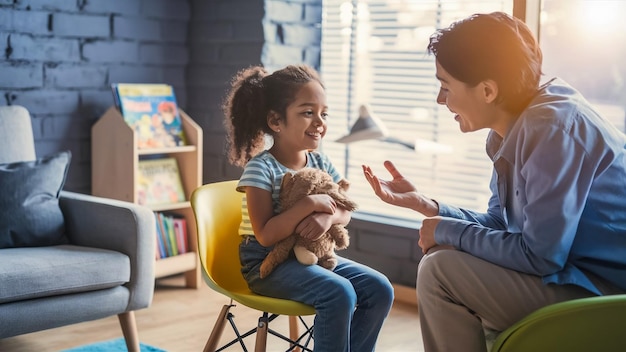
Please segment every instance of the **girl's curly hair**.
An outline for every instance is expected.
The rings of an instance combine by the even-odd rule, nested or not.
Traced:
[[[255,155],[262,151],[265,146],[265,136],[275,133],[268,127],[267,118],[270,111],[274,111],[281,119],[285,118],[287,106],[294,100],[299,87],[314,80],[323,86],[318,74],[314,69],[306,65],[290,65],[271,74],[261,66],[254,66],[241,70],[233,77],[230,88],[223,104],[223,108],[229,145],[229,161],[234,165],[243,166]]]

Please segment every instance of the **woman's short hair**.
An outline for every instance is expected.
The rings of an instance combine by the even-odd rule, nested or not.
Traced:
[[[475,14],[452,24],[448,27],[437,31],[430,37],[428,52],[435,55],[437,61],[452,77],[473,87],[482,81],[490,79],[495,81],[498,85],[499,92],[496,102],[500,103],[507,111],[518,114],[525,108],[537,91],[541,77],[542,53],[539,46],[530,29],[520,20],[502,12],[495,12],[488,14]]]

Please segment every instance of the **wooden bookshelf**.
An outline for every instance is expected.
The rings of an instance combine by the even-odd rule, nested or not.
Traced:
[[[185,112],[179,109],[187,145],[178,147],[141,149],[137,148],[137,135],[126,123],[118,110],[112,106],[101,117],[92,128],[92,195],[122,200],[134,203],[138,203],[137,185],[138,163],[141,158],[152,156],[174,157],[177,161],[186,199],[189,199],[193,191],[202,184],[202,163],[203,137],[202,130]],[[186,220],[190,252],[157,260],[155,267],[155,279],[175,274],[184,273],[186,287],[197,288],[200,280],[200,270],[197,253],[197,234],[194,215],[189,201],[149,207],[154,211],[173,213],[183,216]]]

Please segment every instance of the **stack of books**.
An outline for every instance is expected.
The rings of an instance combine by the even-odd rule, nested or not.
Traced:
[[[186,219],[176,214],[170,214],[159,212],[155,212],[156,223],[157,227],[157,244],[156,259],[164,258],[186,253],[188,252],[187,229]]]

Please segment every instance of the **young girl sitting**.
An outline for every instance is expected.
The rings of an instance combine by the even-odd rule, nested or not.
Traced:
[[[285,173],[307,167],[319,168],[330,174],[336,183],[342,178],[327,156],[316,150],[327,131],[328,109],[323,85],[315,70],[304,65],[286,67],[271,74],[261,67],[252,67],[241,71],[234,77],[231,89],[224,104],[225,120],[230,140],[230,160],[234,165],[243,166],[244,170],[238,184],[238,190],[245,193],[242,206],[243,216],[239,232],[242,237],[240,256],[243,275],[251,290],[262,295],[298,301],[312,306],[316,309],[314,336],[315,351],[324,352],[356,351],[360,352],[373,351],[381,328],[393,302],[393,289],[386,276],[364,265],[339,257],[337,267],[332,271],[317,265],[303,266],[293,256],[275,268],[268,277],[261,279],[259,275],[260,264],[274,244],[295,232],[309,239],[318,238],[334,224],[348,224],[351,214],[337,205],[329,195],[309,195],[282,213],[278,202],[281,182]],[[272,136],[273,144],[266,150],[266,136]]]

